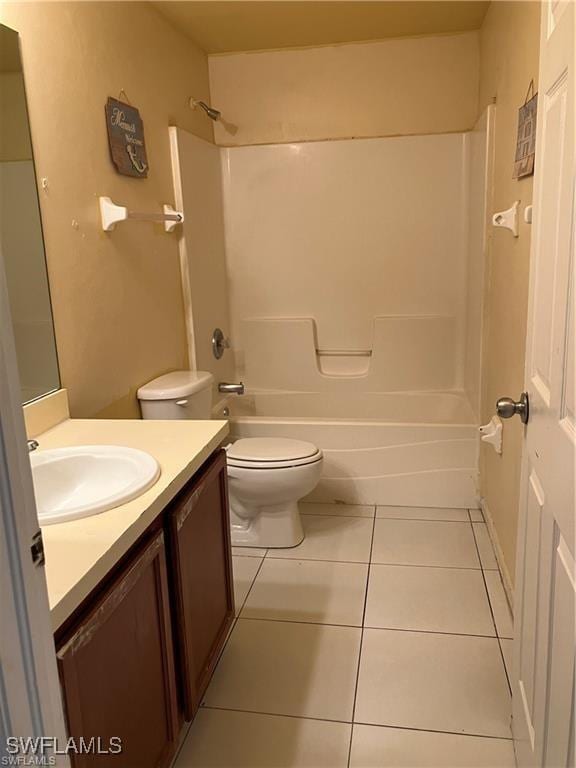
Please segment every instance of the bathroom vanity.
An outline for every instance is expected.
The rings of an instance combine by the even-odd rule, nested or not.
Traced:
[[[116,755],[72,755],[73,766],[88,766],[113,763],[120,767],[154,768],[171,764],[183,725],[195,715],[233,621],[234,611],[225,453],[220,446],[228,430],[226,422],[170,422],[67,420],[37,437],[42,449],[77,444],[120,443],[150,451],[159,461],[162,471],[159,481],[138,498],[105,513],[42,529],[46,555],[46,571],[60,678],[69,735],[78,738],[100,737],[102,749],[108,749],[111,736],[122,738],[122,752]]]

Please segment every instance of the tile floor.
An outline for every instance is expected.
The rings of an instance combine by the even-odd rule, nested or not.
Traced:
[[[509,725],[511,701],[506,669],[510,665],[512,622],[488,533],[479,510],[301,504],[306,539],[299,547],[285,550],[233,549],[237,618],[201,708],[182,745],[175,768],[514,768],[514,758]]]

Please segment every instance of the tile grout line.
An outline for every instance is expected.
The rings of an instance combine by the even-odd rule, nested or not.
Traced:
[[[426,634],[461,637],[469,637],[489,639],[511,639],[509,638],[500,638],[495,634],[492,635],[457,632],[449,632],[438,630],[431,630],[397,627],[378,626],[354,624],[338,624],[331,622],[307,621],[300,619],[288,619],[270,618],[255,616],[238,616],[236,620],[249,621],[259,621],[273,623],[279,623],[296,624],[310,626],[323,626],[337,628],[362,629],[363,628],[379,631],[400,632],[407,632],[415,634]]]
[[[424,517],[400,517],[386,516],[350,515],[325,515],[314,513],[301,513],[303,517],[313,517],[327,518],[334,517],[340,519],[361,519],[394,520],[408,522],[430,522],[453,523],[467,523],[471,522],[470,519],[448,519]],[[481,521],[472,521],[473,522],[483,522]]]
[[[500,741],[510,741],[511,737],[420,728],[392,724],[355,722],[356,710],[364,633],[365,628],[387,631],[401,631],[425,634],[436,634],[462,636],[462,633],[433,632],[428,630],[376,627],[366,627],[366,612],[372,565],[385,565],[404,567],[432,567],[447,570],[458,570],[481,571],[495,632],[495,636],[483,635],[463,635],[465,636],[498,639],[503,666],[508,677],[503,654],[501,640],[499,636],[485,575],[485,571],[492,571],[497,569],[487,569],[483,566],[470,510],[468,510],[469,521],[455,521],[423,520],[427,522],[468,522],[472,530],[475,547],[480,564],[480,568],[463,568],[455,566],[431,566],[408,563],[372,563],[376,521],[376,505],[373,511],[369,561],[324,560],[315,558],[275,557],[268,548],[263,556],[259,557],[260,562],[238,614],[235,618],[225,643],[226,647],[254,586],[266,558],[296,562],[300,560],[304,562],[326,562],[362,565],[367,567],[366,582],[361,626],[292,620],[249,617],[241,620],[268,621],[361,629],[359,651],[351,721],[287,714],[275,712],[262,712],[255,710],[233,709],[227,707],[203,706],[204,709],[236,712],[248,714],[345,724],[350,726],[350,738],[348,750],[348,768],[351,760],[354,729],[355,725],[434,733],[442,733],[467,736],[471,738],[485,738]],[[322,517],[362,519],[355,515],[324,515]],[[189,734],[189,727],[178,749],[178,755]],[[403,518],[380,518],[384,519],[405,519]],[[235,554],[240,558],[247,555]]]
[[[512,741],[512,737],[498,736],[468,732],[421,728],[410,726],[403,726],[395,724],[385,724],[369,722],[342,720],[310,716],[311,715],[296,715],[287,713],[273,712],[267,712],[259,710],[249,710],[230,707],[210,705],[202,706],[202,710],[209,710],[221,712],[232,712],[242,714],[283,718],[316,722],[330,723],[351,726],[358,725],[376,728],[431,733],[435,733],[451,735],[462,736],[466,738],[480,738],[508,742]]]
[[[268,554],[265,559],[271,559],[289,561],[299,561],[326,562],[371,565],[379,565],[407,567],[436,568],[454,570],[481,571],[481,566],[476,567],[466,566],[451,566],[427,564],[385,562],[379,561],[353,560],[336,560],[323,558],[299,557],[290,557],[276,556]],[[493,569],[487,568],[488,571],[495,571],[498,569]],[[377,518],[373,523],[377,522]]]
[[[367,520],[374,519],[374,516],[366,515],[346,515],[342,514],[332,515],[323,514],[308,512],[300,513],[302,517],[312,517],[327,518],[362,519]]]
[[[498,646],[500,653],[501,660],[504,670],[505,676],[510,694],[512,697],[512,686],[509,677],[501,642],[501,640],[496,622],[495,613],[492,604],[485,573],[485,570],[493,570],[482,567],[481,571],[486,595],[495,632],[496,639],[498,640]],[[479,546],[477,541],[473,523],[471,520],[471,524],[475,545],[482,566],[482,560],[480,556]]]
[[[502,736],[494,736],[486,734],[482,734],[457,731],[446,731],[442,730],[421,728],[410,726],[403,726],[395,724],[383,724],[357,721],[351,725],[359,725],[377,728],[393,729],[431,733],[442,733],[452,735],[462,736],[470,738],[482,738],[510,742],[514,739],[512,736],[508,737]]]
[[[400,563],[376,561],[356,560],[345,560],[341,559],[337,560],[325,558],[315,558],[302,556],[298,557],[287,557],[270,554],[270,549],[267,554],[262,556],[244,555],[234,554],[233,557],[241,557],[255,559],[269,559],[291,561],[324,562],[354,564],[369,565],[379,565],[403,567],[428,568],[435,568],[449,570],[457,570],[476,571],[485,570],[491,572],[498,572],[498,568],[488,568],[465,566],[452,566],[428,564],[416,563]],[[376,518],[374,522],[378,520],[383,518]]]
[[[260,558],[260,563],[252,580],[249,588],[244,599],[240,608],[235,618],[237,619],[240,618],[240,615],[245,606],[247,600],[254,586],[256,580],[262,568],[265,558],[265,557]]]
[[[174,768],[183,749],[186,742],[190,735],[191,730],[193,725],[193,720],[188,723],[184,733],[182,735],[175,753],[172,758],[169,764],[170,768]]]
[[[498,642],[502,659],[504,664],[504,668],[511,696],[513,693],[512,688],[512,684],[511,673],[509,673],[508,668],[506,664],[504,651],[502,645],[502,640],[512,640],[509,638],[502,638],[498,637]]]
[[[236,605],[235,608],[235,615],[233,616],[233,620],[222,648],[218,656],[218,659],[214,667],[214,671],[215,671],[230,641],[232,635],[237,625],[240,613],[243,608],[261,568],[265,558],[261,558],[260,564],[253,579],[249,589],[243,602],[240,610],[236,616]],[[203,708],[203,698],[199,705],[199,708]],[[234,570],[232,567],[232,577],[234,581]],[[189,727],[186,736],[186,738],[190,729]],[[181,748],[177,751],[179,752]],[[192,723],[191,721],[190,728]]]
[[[350,763],[352,754],[352,750],[354,730],[354,723],[356,708],[361,663],[364,632],[364,628],[368,597],[369,586],[370,582],[370,573],[374,540],[376,521],[376,506],[375,504],[370,546],[369,559],[364,598],[364,602],[362,616],[362,624],[360,636],[360,642],[353,701],[352,708],[352,724],[350,734],[350,738],[347,764],[347,768],[350,768]]]

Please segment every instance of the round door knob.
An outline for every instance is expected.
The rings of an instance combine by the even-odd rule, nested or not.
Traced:
[[[510,418],[515,415],[516,411],[516,402],[512,398],[508,397],[502,397],[497,401],[496,408],[497,413],[499,417],[504,418]]]
[[[515,401],[509,397],[503,397],[498,399],[496,406],[497,415],[501,418],[507,419],[511,418],[515,415],[519,415],[521,420],[525,425],[528,421],[529,415],[529,401],[527,392],[523,392],[520,397],[520,401]]]

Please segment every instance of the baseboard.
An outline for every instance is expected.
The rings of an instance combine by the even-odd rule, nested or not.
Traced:
[[[480,502],[489,535],[492,542],[502,579],[505,593],[513,616],[514,614],[514,593],[513,584],[504,557],[503,551],[499,541],[498,535],[487,503],[485,498],[481,498]]]

